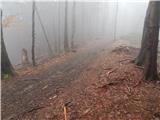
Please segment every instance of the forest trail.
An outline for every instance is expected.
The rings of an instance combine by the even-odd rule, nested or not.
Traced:
[[[119,46],[110,50],[109,47],[105,49],[100,52],[100,50],[96,56],[96,59],[92,59],[88,65],[80,72],[76,79],[70,82],[69,87],[62,89],[57,93],[51,97],[41,105],[41,108],[33,109],[30,111],[17,117],[21,120],[64,120],[66,115],[66,120],[120,120],[159,120],[160,118],[160,85],[158,81],[157,83],[151,82],[146,82],[143,78],[143,68],[138,67],[130,61],[137,55],[139,49],[127,46]],[[113,46],[115,45],[110,45],[110,47]]]
[[[109,44],[105,43],[106,44],[103,44],[97,40],[93,40],[93,42],[87,45],[82,49],[80,51],[78,50],[69,58],[61,63],[56,65],[52,65],[52,64],[44,71],[37,74],[14,79],[12,80],[2,82],[2,119],[5,120],[13,119],[18,116],[24,114],[28,111],[33,111],[31,110],[35,109],[43,104],[43,102],[48,100],[51,97],[55,95],[64,90],[67,90],[68,87],[70,87],[70,83],[76,80],[82,72],[83,71],[87,68],[87,66],[91,64],[93,60],[97,58],[99,53],[103,51],[105,48],[110,49]],[[10,82],[10,84],[7,83]]]

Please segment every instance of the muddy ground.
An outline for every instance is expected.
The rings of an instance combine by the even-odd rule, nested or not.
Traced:
[[[44,63],[35,68],[29,68],[17,71],[18,76],[11,80],[6,81],[2,81],[2,120],[11,120],[9,119],[17,120],[64,120],[66,115],[67,120],[160,120],[160,86],[159,82],[154,83],[145,81],[143,78],[143,68],[138,67],[130,62],[138,54],[138,49],[126,46],[120,47],[112,47],[111,44],[98,44],[101,42],[94,41],[92,44],[84,46],[84,48],[78,49],[77,52],[65,54]]]

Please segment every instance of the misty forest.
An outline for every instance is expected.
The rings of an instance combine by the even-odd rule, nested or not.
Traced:
[[[160,13],[160,1],[129,1],[125,0],[107,1],[71,1],[67,0],[63,1],[33,1],[28,2],[16,1],[4,1],[0,2],[1,56],[1,114],[2,120],[160,120],[160,45],[159,41]]]

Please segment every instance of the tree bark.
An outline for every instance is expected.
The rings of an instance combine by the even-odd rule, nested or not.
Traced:
[[[55,34],[54,47],[55,54],[59,53],[58,52],[58,45],[57,38],[57,34]]]
[[[6,49],[3,36],[3,32],[2,19],[2,9],[1,12],[1,76],[3,79],[3,75],[7,74],[12,75],[14,75],[14,70],[12,65],[9,59],[8,54],[6,50]]]
[[[61,21],[60,17],[61,19],[60,15],[60,11],[61,7],[59,6],[61,6],[61,2],[59,2],[58,11],[58,52],[60,55],[61,49],[61,34],[60,30],[62,29],[60,29],[61,25],[60,27],[61,22],[60,19]]]
[[[153,11],[152,13],[153,9],[154,4],[153,6],[154,2],[153,4],[154,0],[153,2],[150,2],[148,6],[148,8],[146,14],[145,20],[144,23],[143,32],[141,44],[141,48],[139,53],[135,60],[134,61],[136,65],[140,66],[144,65],[145,57],[147,50],[147,45],[149,41],[150,37],[148,33],[150,32],[149,27],[150,25],[154,23],[154,20],[151,24],[152,17]],[[157,0],[157,2],[156,1],[154,1],[159,4]]]
[[[160,1],[153,1],[149,3],[149,6],[151,6],[150,11],[150,19],[148,21],[147,31],[149,32],[147,33],[148,39],[147,37],[148,44],[146,46],[146,51],[144,63],[144,71],[145,79],[148,80],[156,80],[158,79],[157,64],[157,59],[158,47],[159,29],[160,13]]]
[[[34,5],[35,13],[36,11],[40,24],[44,34],[45,39],[47,43],[48,49],[48,53],[50,57],[53,57],[54,56],[53,51],[51,45],[47,36],[47,33],[44,26],[42,22],[42,20],[39,13],[37,8],[36,5]]]
[[[65,22],[64,35],[64,48],[65,52],[68,52],[69,51],[69,47],[68,36],[68,4],[67,0],[66,0],[65,5]]]
[[[158,39],[159,29],[157,26],[156,28],[152,28],[150,29],[150,33],[149,33],[152,38],[152,39],[149,40],[149,44],[147,49],[146,56],[144,64],[144,71],[145,79],[148,80],[154,80],[158,79],[157,64],[157,54],[158,48],[157,50],[158,46]]]
[[[75,17],[76,13],[75,15],[75,10],[76,4],[74,0],[73,4],[72,15],[72,31],[71,44],[71,48],[74,49],[74,40],[76,30],[75,32],[76,29],[76,25],[75,27],[76,24],[75,21]]]
[[[33,66],[36,66],[35,57],[35,1],[33,1],[32,8],[32,52],[31,50],[32,54],[32,62]]]
[[[118,17],[118,9],[119,5],[118,0],[117,0],[116,9],[115,13],[116,12],[115,16],[115,20],[114,24],[115,22],[114,29],[114,41],[118,40],[117,39],[117,29]]]

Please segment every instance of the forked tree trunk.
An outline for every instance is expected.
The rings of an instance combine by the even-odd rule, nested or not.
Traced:
[[[146,52],[144,65],[144,69],[145,79],[148,80],[156,80],[158,79],[157,64],[157,59],[158,47],[159,29],[160,13],[160,1],[153,1],[155,2],[150,2],[150,4],[148,5],[152,6],[150,12],[151,10],[150,18],[151,18],[149,22],[148,29],[149,29],[148,32],[148,42]]]
[[[7,53],[4,41],[3,37],[3,33],[2,18],[2,10],[0,10],[1,12],[1,21],[0,19],[1,23],[1,76],[3,79],[3,75],[7,74],[12,75],[14,75],[14,71],[13,66],[12,66],[8,56],[8,53]]]

